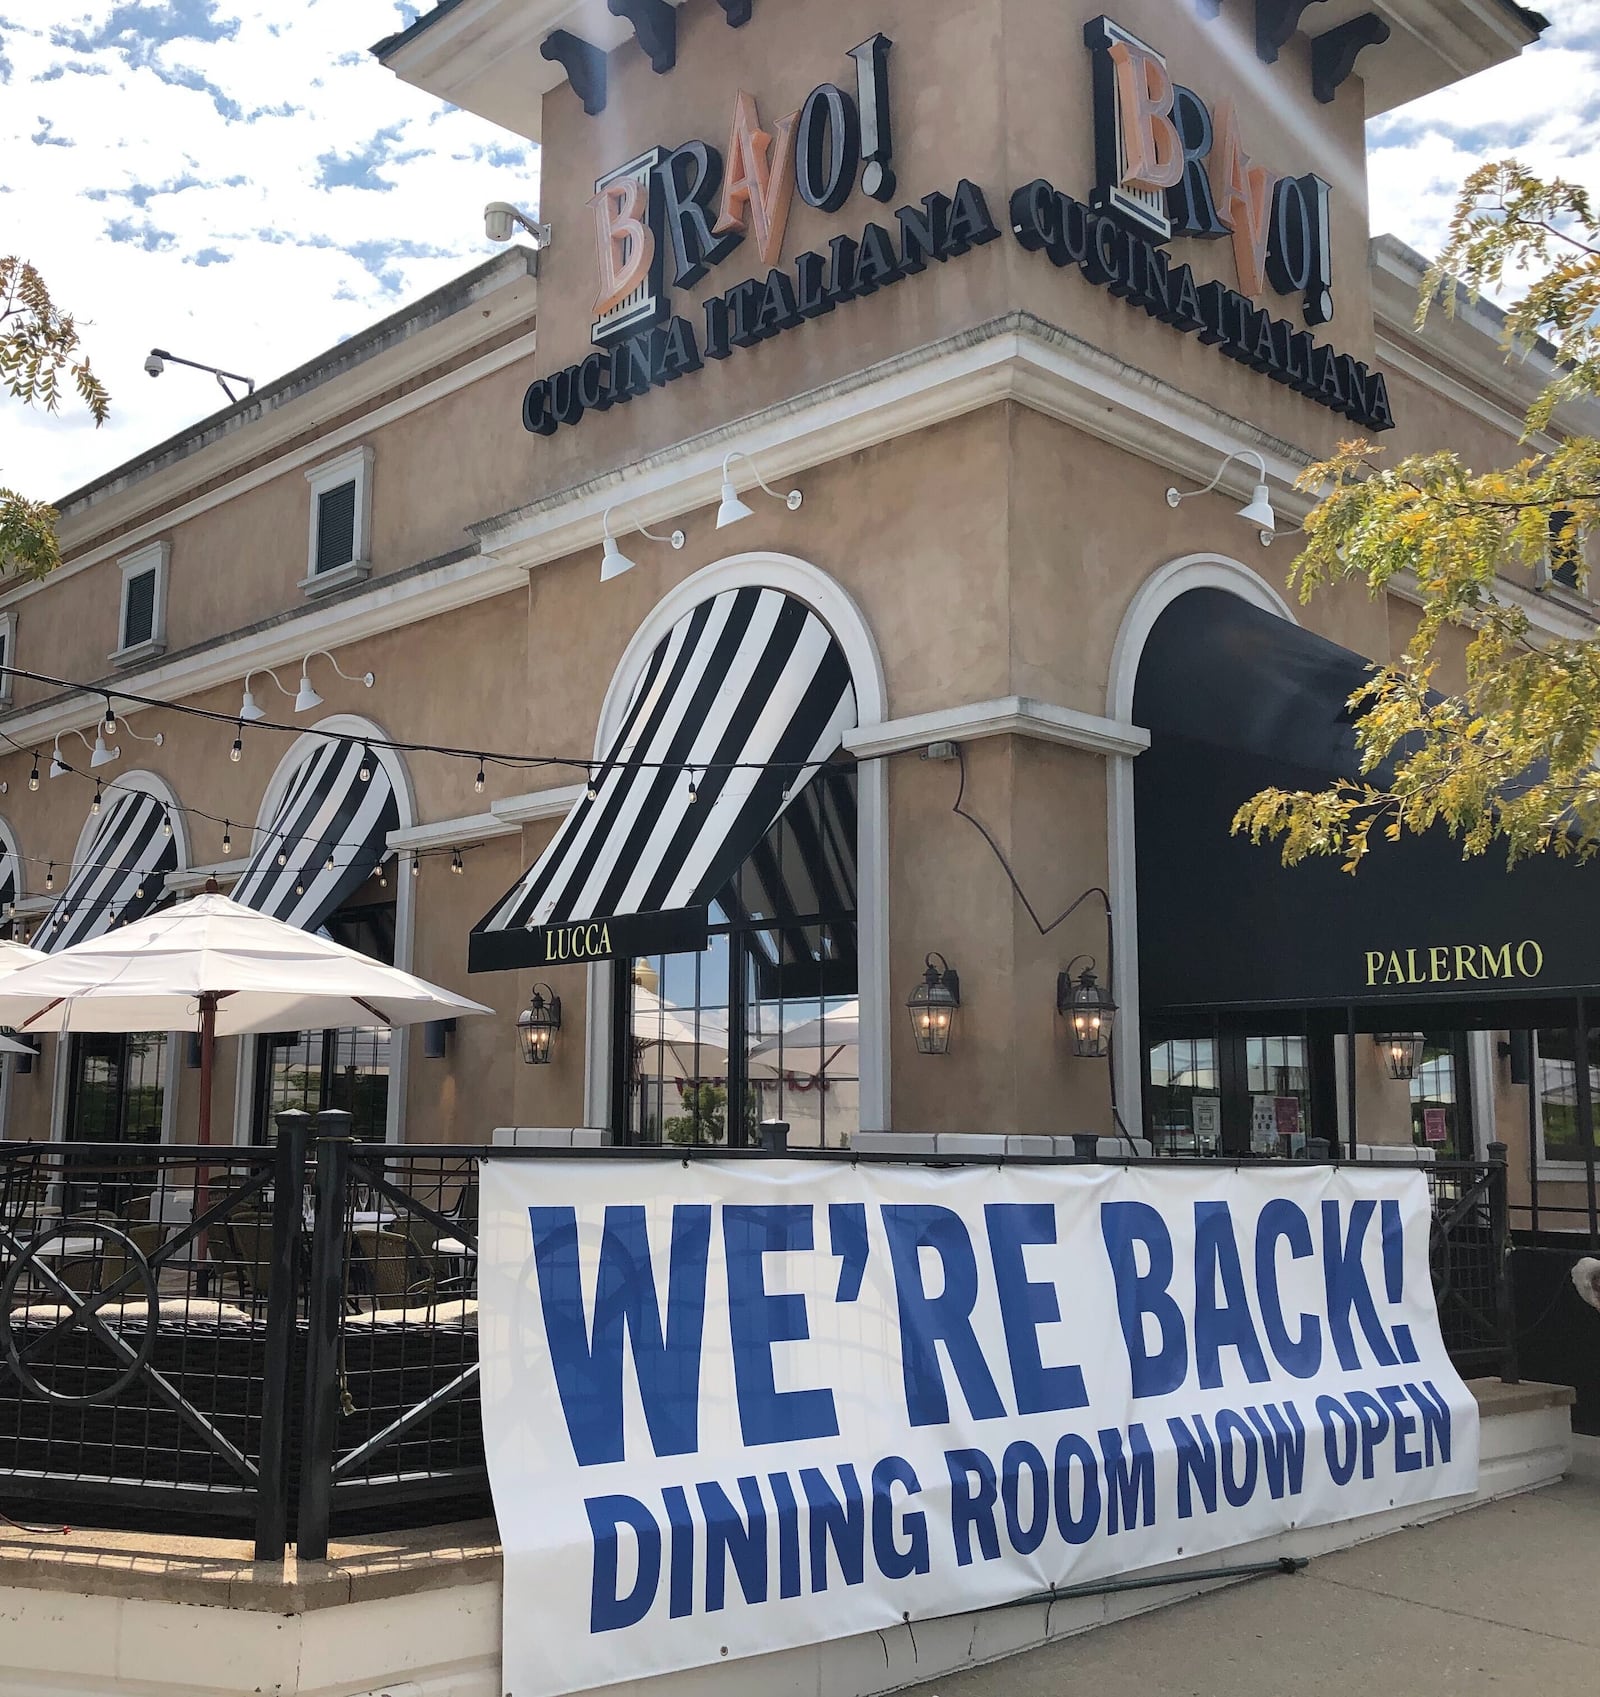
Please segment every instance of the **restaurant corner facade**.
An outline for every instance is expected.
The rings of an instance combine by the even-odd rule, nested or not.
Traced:
[[[1310,1138],[1400,1160],[1510,1147],[1513,1195],[1545,1229],[1594,1229],[1585,968],[1600,901],[1586,869],[1462,869],[1447,845],[1375,857],[1356,882],[1279,866],[1227,836],[1231,810],[1264,783],[1343,771],[1352,755],[1341,707],[1361,660],[1397,654],[1416,618],[1406,591],[1286,600],[1302,468],[1358,433],[1394,454],[1450,446],[1475,466],[1510,462],[1547,359],[1505,364],[1490,307],[1412,322],[1425,260],[1368,227],[1365,120],[1524,50],[1543,21],[1509,1],[1077,6],[1043,0],[691,1],[596,8],[558,0],[447,0],[374,50],[394,75],[540,143],[543,251],[521,244],[61,503],[62,570],[0,596],[6,679],[0,817],[16,934],[49,949],[216,882],[496,1009],[451,1030],[287,1034],[219,1046],[219,1123],[245,1144],[283,1107],[349,1107],[367,1138],[473,1144],[573,1127],[615,1142],[748,1143],[779,1121],[795,1144],[860,1145],[867,1134],[946,1138],[953,1153],[1092,1131],[1162,1154],[1303,1154]],[[188,1037],[53,1039],[3,1079],[5,1136],[183,1141],[197,1109]],[[1549,634],[1592,634],[1595,609],[1563,561],[1503,588]],[[1117,1003],[1110,1061],[1076,1054],[1069,1002],[1087,969]],[[1394,1079],[1388,1035],[1423,1036],[1415,1077]],[[1571,407],[1556,428],[1595,430],[1592,409]]]

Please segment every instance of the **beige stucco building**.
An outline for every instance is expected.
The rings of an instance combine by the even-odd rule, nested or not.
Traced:
[[[1574,984],[1551,934],[1460,931],[1446,888],[1401,931],[1361,932],[1361,910],[1263,902],[1230,951],[1198,943],[1174,910],[1238,844],[1140,826],[1176,800],[1139,772],[1167,735],[1225,755],[1232,649],[1279,622],[1246,696],[1264,705],[1252,759],[1294,755],[1258,739],[1318,705],[1297,664],[1396,652],[1414,615],[1404,593],[1286,599],[1301,469],[1356,432],[1394,453],[1451,446],[1477,465],[1511,461],[1546,362],[1506,363],[1487,306],[1413,322],[1423,260],[1367,224],[1365,120],[1522,51],[1542,22],[1509,0],[1206,4],[1127,0],[1110,17],[1041,0],[885,0],[869,15],[830,2],[446,0],[376,51],[395,75],[541,142],[543,251],[517,244],[439,292],[61,502],[64,568],[0,597],[8,681],[0,820],[19,930],[49,948],[214,879],[494,1007],[451,1032],[311,1033],[223,1045],[218,1135],[261,1138],[274,1106],[350,1105],[368,1136],[481,1143],[499,1128],[585,1127],[619,1138],[740,1139],[766,1119],[835,1145],[863,1134],[1113,1134],[1110,1079],[1128,1132],[1170,1152],[1289,1151],[1324,1136],[1358,1144],[1471,1154],[1506,1140],[1526,1200],[1532,1075],[1544,1201],[1577,1207],[1587,1075],[1560,1046]],[[178,1038],[62,1040],[4,1083],[8,1136],[186,1137],[199,1081]],[[1057,980],[1089,956],[1119,1005],[1111,1067],[1076,1056]],[[905,1005],[934,955],[960,976],[950,1052],[921,1054]],[[1557,574],[1504,586],[1548,633],[1589,633],[1594,609]],[[1198,668],[1158,731],[1140,715],[1156,633]],[[536,987],[562,1008],[548,1066],[525,1065],[515,1023]],[[1420,1078],[1395,1082],[1373,1042],[1400,1018],[1430,1038]],[[1266,981],[1315,942],[1330,965],[1288,995]],[[1501,1004],[1515,992],[1547,1035],[1538,1061]],[[1498,971],[1500,946],[1532,940],[1540,969]],[[110,697],[119,759],[90,764]],[[1265,483],[1280,535],[1239,514]],[[1222,952],[1262,989],[1211,985]],[[1470,950],[1446,982],[1426,950]],[[601,578],[607,537],[636,565]],[[750,512],[727,525],[725,479]],[[1263,891],[1285,877],[1257,850]],[[302,675],[322,702],[295,710]]]

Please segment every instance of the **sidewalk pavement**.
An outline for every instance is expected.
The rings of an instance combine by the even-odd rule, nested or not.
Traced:
[[[1302,1574],[1245,1583],[915,1688],[919,1697],[1154,1697],[1350,1697],[1350,1692],[1404,1692],[1406,1697],[1471,1697],[1480,1692],[1526,1693],[1544,1697],[1596,1697],[1600,1692],[1600,1439],[1575,1439],[1574,1471],[1560,1483],[1315,1560]]]

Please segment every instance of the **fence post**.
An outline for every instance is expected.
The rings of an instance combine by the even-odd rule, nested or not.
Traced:
[[[276,1115],[277,1131],[269,1281],[263,1373],[264,1378],[259,1457],[255,1560],[282,1561],[287,1540],[290,1401],[299,1288],[300,1244],[303,1219],[306,1152],[311,1116],[303,1111],[287,1111]]]
[[[304,1423],[296,1547],[301,1560],[326,1560],[331,1509],[333,1460],[339,1413],[338,1353],[344,1294],[345,1226],[352,1116],[343,1110],[324,1110],[316,1116],[315,1216],[311,1254]]]
[[[1495,1285],[1495,1314],[1502,1349],[1501,1378],[1507,1384],[1520,1383],[1517,1348],[1517,1332],[1510,1262],[1511,1244],[1508,1189],[1508,1148],[1502,1141],[1488,1144],[1489,1180],[1488,1192]]]

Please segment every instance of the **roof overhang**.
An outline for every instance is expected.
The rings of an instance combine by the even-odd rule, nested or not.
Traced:
[[[1313,39],[1366,13],[1374,13],[1390,26],[1390,40],[1361,53],[1357,69],[1365,84],[1368,117],[1374,117],[1514,58],[1539,39],[1547,20],[1509,0],[1313,0],[1301,18],[1301,29]]]
[[[632,36],[633,24],[611,12],[605,0],[441,0],[405,30],[376,43],[371,51],[402,80],[530,139],[540,139],[542,96],[568,78],[565,68],[540,52],[552,32],[560,29],[607,53]],[[1311,38],[1372,12],[1391,28],[1389,40],[1360,54],[1359,73],[1365,80],[1369,116],[1375,116],[1513,58],[1539,38],[1547,20],[1511,0],[1307,0],[1299,28]]]
[[[373,45],[372,52],[402,80],[537,142],[540,138],[542,97],[568,78],[564,66],[541,55],[541,47],[555,29],[563,29],[607,53],[633,36],[633,25],[609,11],[605,0],[443,0],[406,30]]]

